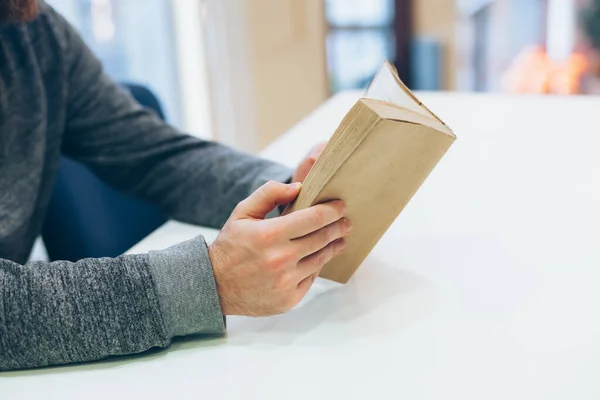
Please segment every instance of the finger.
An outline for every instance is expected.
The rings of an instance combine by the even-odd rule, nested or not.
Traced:
[[[303,280],[298,284],[297,289],[300,293],[304,294],[308,292],[311,287],[314,283],[319,274],[318,272],[317,272],[308,277]]]
[[[299,275],[300,285],[313,274],[319,274],[324,265],[330,261],[336,256],[340,254],[344,251],[347,242],[342,238],[331,243],[319,251],[304,258],[298,263],[297,270]]]
[[[315,160],[319,158],[321,154],[324,150],[327,145],[327,142],[322,142],[314,147],[310,153],[309,158]]]
[[[306,178],[312,168],[324,150],[327,145],[327,142],[322,142],[312,148],[304,159],[298,167],[294,176],[294,181],[303,182]]]
[[[289,185],[274,181],[269,181],[254,192],[246,199],[238,204],[232,215],[236,219],[251,218],[264,219],[268,213],[272,211],[276,206],[288,204],[296,198],[302,185],[299,183],[293,183]]]
[[[325,247],[330,243],[349,234],[351,230],[350,222],[345,217],[317,231],[303,237],[293,240],[297,253],[301,258],[317,252]]]
[[[333,201],[313,206],[306,209],[300,210],[278,218],[272,221],[279,226],[278,227],[284,236],[289,239],[296,239],[307,235],[320,229],[341,219],[346,211],[346,207],[345,203],[339,200]]]
[[[303,160],[300,165],[299,165],[293,178],[294,181],[299,182],[303,182],[306,178],[316,161],[317,160],[312,158],[308,158],[304,160]]]

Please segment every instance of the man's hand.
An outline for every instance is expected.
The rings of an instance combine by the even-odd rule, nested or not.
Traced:
[[[311,150],[303,160],[298,167],[295,172],[293,178],[293,182],[303,182],[306,178],[312,167],[321,154],[325,148],[328,142],[324,142],[315,146]]]
[[[208,249],[213,267],[223,313],[228,315],[264,316],[282,313],[297,305],[307,292],[318,275],[324,264],[343,251],[345,244],[343,237],[350,233],[350,223],[343,217],[347,206],[341,201],[333,201],[295,212],[285,216],[266,220],[265,216],[276,206],[289,203],[297,196],[301,185],[297,183],[289,185],[270,181],[237,206],[216,240]]]

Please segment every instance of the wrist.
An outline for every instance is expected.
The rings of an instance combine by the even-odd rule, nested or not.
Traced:
[[[204,238],[198,237],[160,251],[153,251],[148,254],[149,271],[154,283],[164,322],[167,328],[169,337],[183,336],[198,333],[219,333],[225,330],[215,279]]]
[[[224,316],[229,315],[234,315],[234,311],[228,300],[226,295],[226,291],[222,284],[221,272],[225,261],[223,256],[222,256],[217,244],[214,243],[208,247],[208,253],[212,268],[217,290],[217,294],[219,298],[221,309]]]

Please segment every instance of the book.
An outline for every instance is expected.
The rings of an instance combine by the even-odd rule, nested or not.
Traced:
[[[352,224],[353,230],[346,238],[345,252],[324,265],[320,277],[343,283],[348,281],[423,183],[456,139],[451,129],[415,97],[399,78],[396,70],[389,62],[385,62],[368,87],[364,96],[358,100],[342,121],[308,175],[296,200],[285,209],[285,214],[321,203],[337,199],[344,200],[348,208],[346,216]]]

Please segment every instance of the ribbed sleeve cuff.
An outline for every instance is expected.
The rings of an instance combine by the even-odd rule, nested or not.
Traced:
[[[202,236],[193,239],[163,250],[150,252],[149,257],[150,271],[153,277],[157,291],[163,317],[170,337],[183,336],[194,334],[222,334],[225,330],[225,322],[220,305],[219,297],[206,243]]]

